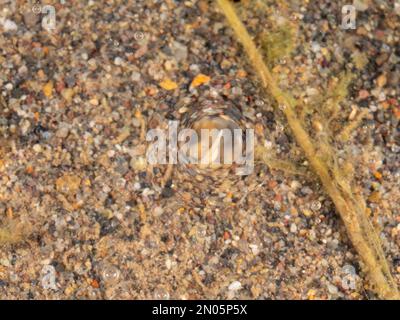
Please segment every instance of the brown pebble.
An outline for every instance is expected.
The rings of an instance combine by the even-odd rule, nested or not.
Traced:
[[[59,192],[62,192],[66,194],[75,194],[78,190],[80,186],[81,180],[81,178],[75,175],[68,174],[64,174],[64,175],[57,179],[56,182],[56,187]]]
[[[380,75],[377,79],[377,85],[380,87],[384,87],[386,85],[387,79],[385,74]]]
[[[369,92],[366,90],[360,90],[358,95],[360,99],[363,99],[361,100],[368,98],[369,96]]]

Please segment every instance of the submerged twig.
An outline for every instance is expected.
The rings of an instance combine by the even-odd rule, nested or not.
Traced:
[[[252,65],[257,72],[264,86],[281,106],[295,138],[307,157],[312,169],[320,179],[326,191],[333,201],[346,227],[349,236],[365,267],[375,291],[379,297],[386,299],[400,299],[396,283],[392,276],[382,248],[381,242],[374,228],[366,215],[366,207],[365,200],[359,195],[352,192],[351,180],[341,180],[333,174],[333,168],[322,160],[317,152],[316,144],[304,128],[295,110],[297,103],[293,97],[280,89],[246,29],[238,17],[232,4],[227,0],[216,0],[246,52]]]

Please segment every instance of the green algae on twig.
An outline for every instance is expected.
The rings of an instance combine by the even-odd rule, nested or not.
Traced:
[[[294,48],[295,46],[295,30],[289,23],[285,23],[275,28],[272,32],[267,33],[262,36],[261,46],[265,54],[266,60],[268,65],[271,66],[280,59],[288,57]]]
[[[305,168],[299,166],[294,162],[287,160],[278,159],[278,158],[270,154],[266,147],[260,146],[255,147],[255,159],[258,160],[268,166],[272,170],[278,170],[294,175],[306,176],[310,176],[310,172]]]

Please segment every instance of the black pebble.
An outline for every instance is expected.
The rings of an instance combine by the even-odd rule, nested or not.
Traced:
[[[174,194],[174,190],[169,187],[165,187],[162,191],[161,196],[165,198],[168,198],[173,196]]]

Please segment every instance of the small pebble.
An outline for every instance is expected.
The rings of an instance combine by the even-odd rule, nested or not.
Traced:
[[[15,31],[19,30],[17,25],[14,21],[7,19],[5,20],[4,20],[2,24],[3,24],[3,27],[6,32]]]
[[[232,291],[236,291],[241,289],[242,287],[241,283],[239,281],[235,281],[233,282],[228,286],[228,290]]]

